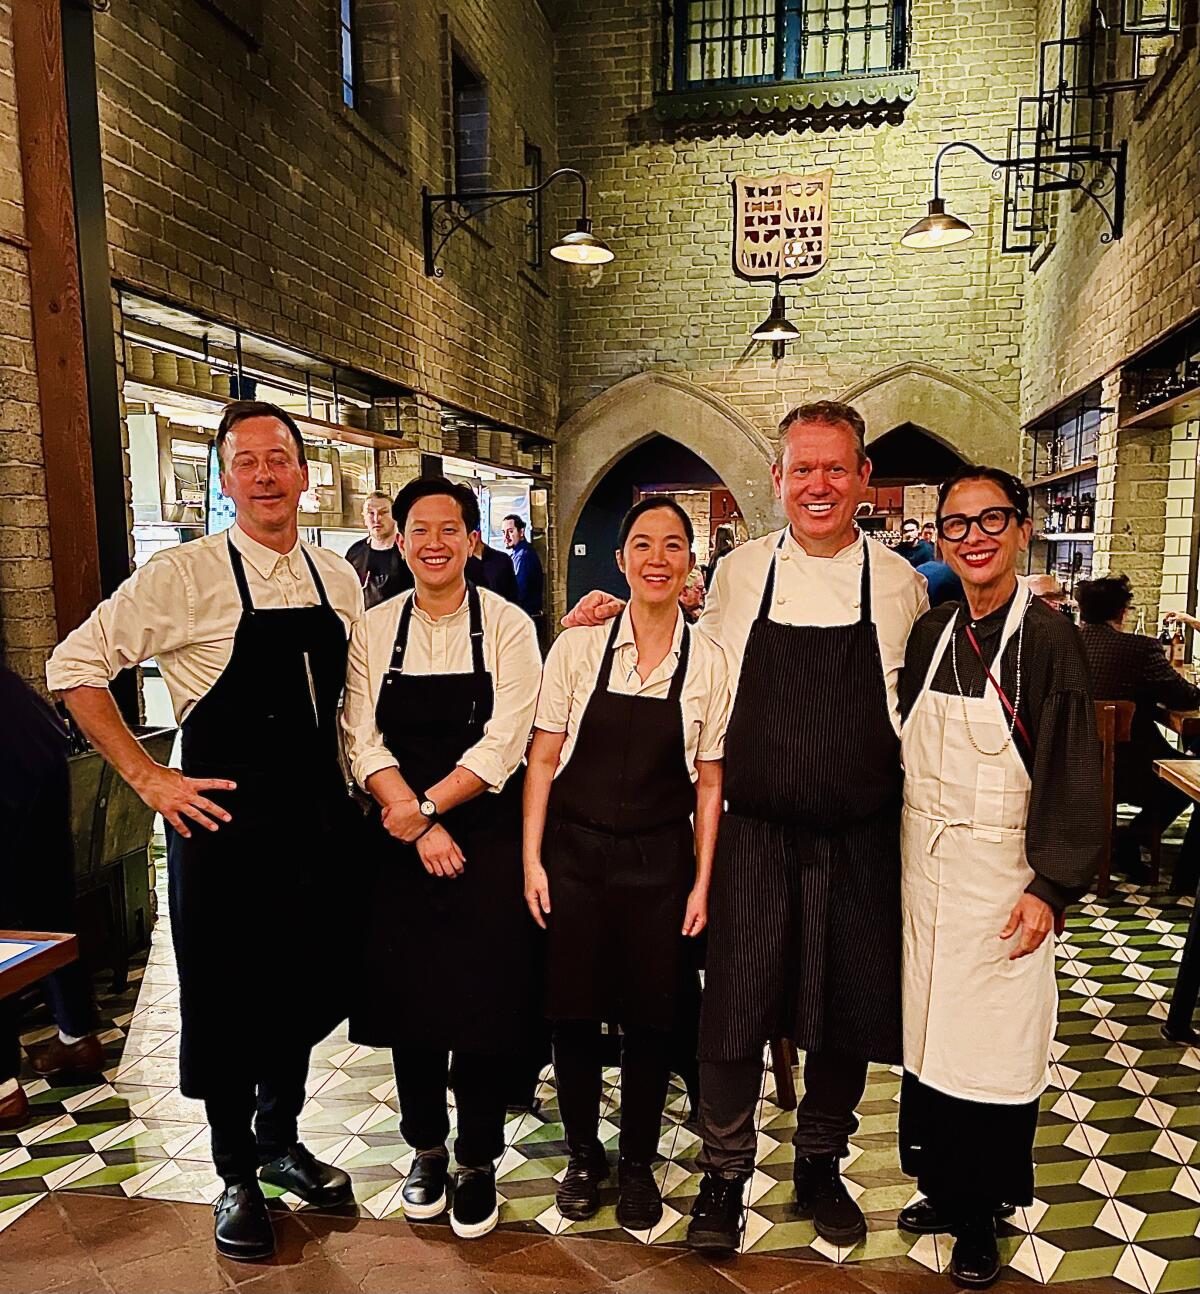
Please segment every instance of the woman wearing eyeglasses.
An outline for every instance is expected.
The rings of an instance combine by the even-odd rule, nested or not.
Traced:
[[[1096,872],[1102,841],[1100,754],[1086,662],[1074,625],[1029,592],[1016,568],[1031,539],[1028,492],[1018,480],[1000,469],[970,466],[941,486],[937,525],[944,559],[963,582],[965,601],[935,608],[916,624],[908,644],[901,690],[904,802],[902,836],[904,1070],[900,1110],[901,1160],[906,1172],[916,1177],[924,1198],[900,1211],[900,1226],[916,1234],[955,1233],[951,1276],[962,1286],[984,1288],[999,1275],[995,1219],[1033,1202],[1033,1140],[1058,1012],[1052,934],[1066,906],[1084,892]]]

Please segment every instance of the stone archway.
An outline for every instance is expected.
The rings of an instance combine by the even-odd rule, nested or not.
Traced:
[[[1017,413],[972,382],[921,363],[911,362],[883,371],[846,390],[840,398],[858,409],[867,423],[869,442],[903,424],[915,424],[926,434],[969,463],[986,463],[1018,472],[1020,464],[1020,427]]]
[[[559,573],[565,585],[570,540],[585,502],[605,474],[625,453],[657,434],[680,443],[701,457],[721,478],[733,494],[752,534],[762,534],[776,524],[774,494],[769,472],[774,453],[768,439],[721,397],[687,380],[668,374],[647,371],[617,383],[581,408],[559,428],[556,459]]]

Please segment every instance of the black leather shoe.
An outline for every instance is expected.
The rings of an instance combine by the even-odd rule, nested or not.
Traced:
[[[444,1149],[417,1153],[406,1179],[401,1194],[406,1217],[421,1220],[436,1217],[444,1211],[447,1203],[448,1155]]]
[[[479,1238],[491,1232],[497,1224],[499,1212],[494,1167],[490,1165],[480,1168],[459,1167],[456,1178],[450,1225],[456,1235],[465,1239]]]
[[[923,1235],[948,1233],[953,1230],[954,1223],[952,1217],[940,1210],[929,1198],[923,1198],[907,1206],[900,1211],[898,1217],[898,1226],[910,1234]],[[995,1219],[1002,1220],[1011,1217],[1015,1211],[1015,1207],[1006,1205],[995,1211]]]
[[[814,1156],[796,1156],[793,1176],[798,1214],[802,1218],[811,1218],[817,1234],[830,1243],[844,1247],[855,1245],[866,1236],[866,1225],[862,1211],[851,1198],[840,1176],[838,1155],[830,1154]]]
[[[955,1284],[965,1288],[980,1289],[993,1285],[999,1274],[1000,1265],[994,1217],[990,1214],[971,1216],[957,1227],[950,1265],[950,1275]]]
[[[633,1231],[649,1231],[660,1222],[663,1214],[663,1205],[660,1192],[649,1164],[630,1160],[622,1157],[618,1164],[619,1199],[616,1210],[616,1219],[618,1224]]]
[[[593,1146],[571,1153],[566,1173],[557,1190],[555,1200],[558,1210],[562,1216],[571,1220],[585,1220],[595,1215],[599,1208],[599,1187],[608,1175],[608,1164],[603,1146],[597,1141]]]
[[[220,1254],[236,1261],[262,1261],[272,1256],[275,1251],[275,1238],[263,1195],[256,1183],[239,1183],[227,1187],[214,1207],[215,1223],[214,1232],[216,1247]]]
[[[279,1187],[296,1195],[310,1204],[327,1207],[351,1202],[353,1197],[350,1177],[344,1171],[319,1161],[302,1143],[297,1142],[286,1154],[267,1163],[260,1168],[260,1180]]]
[[[726,1178],[712,1172],[705,1172],[698,1195],[693,1207],[687,1235],[687,1244],[691,1249],[702,1252],[724,1254],[735,1253],[740,1246],[744,1230],[745,1216],[743,1207],[744,1177]]]

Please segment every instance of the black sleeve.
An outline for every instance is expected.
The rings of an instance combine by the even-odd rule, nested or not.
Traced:
[[[511,559],[501,553],[499,560],[495,562],[495,579],[493,585],[493,590],[512,603],[519,605],[520,597],[515,571]]]
[[[1200,689],[1186,680],[1172,667],[1158,643],[1154,640],[1146,639],[1138,645],[1143,648],[1141,652],[1141,685],[1146,699],[1163,705],[1170,709],[1182,710],[1200,707]]]

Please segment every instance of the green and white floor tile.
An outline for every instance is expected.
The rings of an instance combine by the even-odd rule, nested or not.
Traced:
[[[1090,902],[1072,913],[1059,948],[1060,1021],[1038,1135],[1036,1201],[1004,1226],[1001,1244],[1008,1270],[1047,1284],[1092,1279],[1100,1290],[1166,1292],[1200,1287],[1200,1049],[1168,1044],[1159,1033],[1192,905],[1126,885],[1104,902]],[[176,1086],[178,994],[166,920],[158,925],[149,958],[124,995],[103,1001],[107,1066],[102,1085],[55,1088],[36,1078],[25,1083],[36,1115],[27,1128],[0,1136],[0,1231],[48,1191],[81,1191],[208,1203],[219,1193],[200,1104],[182,1097]],[[915,1193],[898,1168],[895,1143],[899,1074],[881,1066],[873,1069],[844,1176],[869,1218],[869,1237],[852,1251],[829,1246],[791,1212],[791,1116],[775,1105],[773,1079],[766,1071],[759,1109],[758,1162],[750,1188],[745,1250],[916,1271],[946,1267],[949,1241],[909,1237],[895,1228],[895,1214]],[[326,1040],[315,1052],[301,1128],[311,1149],[352,1173],[358,1206],[366,1216],[403,1220],[399,1191],[412,1156],[398,1134],[395,1086],[388,1054],[349,1043],[343,1033]],[[614,1219],[615,1193],[611,1181],[598,1217],[571,1224],[554,1209],[554,1190],[567,1164],[552,1077],[547,1071],[540,1086],[538,1111],[512,1115],[498,1174],[502,1227],[629,1239]],[[674,1086],[663,1127],[660,1176],[667,1212],[646,1243],[678,1244],[698,1185],[696,1136],[682,1124],[687,1098]],[[615,1154],[620,1115],[616,1071],[609,1071],[602,1135]],[[302,1201],[285,1195],[278,1204],[298,1210]],[[29,1043],[49,1033],[44,1027],[26,1036]]]

